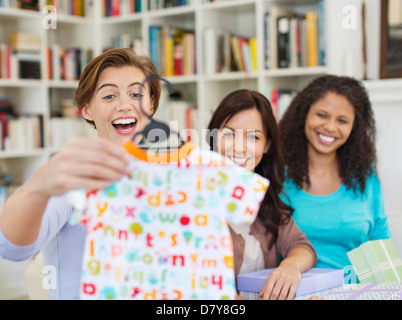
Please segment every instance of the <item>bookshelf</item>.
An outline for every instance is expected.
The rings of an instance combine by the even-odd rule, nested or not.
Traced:
[[[277,7],[299,14],[304,14],[311,11],[317,12],[318,0],[109,0],[111,6],[121,4],[120,10],[106,7],[104,0],[39,0],[39,11],[15,8],[16,0],[0,0],[0,44],[8,44],[8,37],[12,32],[33,33],[40,36],[39,55],[41,77],[37,79],[24,79],[0,76],[0,100],[5,97],[12,103],[15,112],[21,115],[31,115],[39,117],[41,124],[42,141],[39,146],[14,150],[4,150],[3,141],[0,153],[0,176],[12,177],[12,184],[17,185],[22,183],[54,153],[71,134],[93,135],[97,134],[83,121],[56,117],[62,115],[62,105],[72,99],[74,91],[78,83],[73,77],[61,79],[54,63],[48,64],[48,47],[54,50],[77,48],[91,51],[93,56],[100,54],[104,49],[132,42],[137,52],[150,55],[150,26],[172,27],[194,33],[195,50],[194,71],[186,74],[167,76],[168,80],[181,92],[187,107],[196,107],[197,112],[193,114],[194,126],[201,138],[200,145],[205,146],[202,129],[206,127],[213,111],[223,97],[231,91],[242,88],[254,89],[264,94],[276,105],[278,116],[282,113],[294,90],[299,90],[315,77],[328,73],[353,76],[362,79],[364,75],[362,53],[361,5],[365,1],[367,17],[366,29],[367,51],[367,75],[370,80],[365,82],[374,105],[379,129],[379,170],[384,186],[385,202],[389,209],[402,211],[402,204],[398,192],[402,186],[402,174],[399,167],[402,154],[390,141],[400,141],[394,136],[402,137],[402,132],[398,121],[402,116],[400,89],[402,80],[379,80],[379,16],[380,0],[323,0],[324,8],[323,16],[326,58],[324,64],[283,68],[274,67],[266,68],[267,35],[266,30],[266,13]],[[227,34],[256,40],[256,69],[235,71],[223,68],[211,72],[210,57],[211,43],[205,42],[206,30],[212,30],[219,34]],[[41,10],[50,3],[58,5],[57,29],[45,28],[42,23],[48,14]],[[356,9],[356,29],[345,28],[343,22],[346,14],[344,8],[351,7]],[[25,265],[20,267],[13,264],[16,279],[20,279]],[[80,9],[71,10],[73,4],[81,3]],[[2,202],[7,197],[0,186]],[[159,109],[164,117],[162,102]],[[279,99],[281,92],[286,99]],[[388,168],[399,168],[397,172]]]
[[[2,0],[0,4],[0,44],[7,44],[9,35],[14,32],[34,33],[40,36],[40,79],[0,78],[0,97],[8,97],[19,115],[39,115],[41,123],[42,141],[38,148],[0,151],[0,173],[12,173],[16,184],[25,181],[36,168],[46,161],[61,144],[64,138],[58,137],[59,141],[55,146],[53,129],[58,125],[51,119],[62,114],[62,102],[72,98],[78,76],[68,68],[68,76],[53,63],[49,63],[48,55],[61,50],[72,55],[71,49],[80,49],[82,69],[85,61],[111,47],[132,45],[140,53],[151,55],[155,41],[151,38],[152,28],[159,28],[161,32],[156,37],[160,47],[155,54],[162,73],[181,93],[188,106],[196,108],[194,124],[201,136],[214,109],[225,95],[234,89],[247,88],[260,91],[273,101],[282,93],[289,95],[294,90],[299,90],[315,77],[327,73],[348,74],[362,78],[359,70],[345,70],[345,56],[358,58],[360,33],[342,28],[343,9],[347,3],[358,6],[362,0],[342,0],[336,1],[322,0],[222,0],[218,1],[198,0],[115,0],[111,1],[77,0],[39,1],[39,11],[13,8],[14,0]],[[266,27],[276,23],[267,21],[267,12],[273,20],[282,15],[276,8],[292,12],[292,17],[300,17],[309,12],[320,14],[318,3],[325,4],[320,19],[324,39],[331,40],[322,42],[326,59],[311,66],[291,64],[287,69],[276,66],[267,68],[266,56],[272,41]],[[211,48],[225,45],[225,40],[213,43],[206,39],[207,29],[218,35],[226,34],[232,38],[237,37],[247,39],[250,50],[248,54],[254,57],[257,68],[234,69],[227,65],[216,70],[216,66],[211,67]],[[191,52],[192,58],[178,68],[182,72],[176,72],[175,66],[166,73],[172,63],[167,57],[174,60],[176,43],[181,43],[180,50]],[[58,6],[56,29],[43,27],[43,22],[47,15],[42,9],[50,3]],[[169,49],[163,37],[164,33],[174,30],[181,31],[180,37],[172,38]],[[183,33],[190,34],[192,38],[185,43]],[[90,130],[80,130],[84,134],[96,134]],[[251,38],[254,42],[254,54],[251,50]],[[317,42],[322,43],[317,34]],[[182,71],[189,65],[187,72]]]

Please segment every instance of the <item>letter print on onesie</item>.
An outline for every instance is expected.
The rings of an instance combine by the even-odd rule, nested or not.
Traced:
[[[269,184],[269,180],[248,171],[226,160],[217,153],[200,149],[188,143],[182,148],[189,148],[185,155],[167,163],[157,163],[141,160],[141,150],[130,144],[126,145],[132,155],[129,173],[120,180],[107,188],[86,193],[81,190],[70,191],[69,199],[75,209],[70,222],[75,223],[80,222],[86,226],[87,232],[82,268],[80,295],[81,299],[139,299],[149,300],[172,299],[234,299],[236,294],[232,243],[228,223],[246,223],[250,224],[254,221]]]

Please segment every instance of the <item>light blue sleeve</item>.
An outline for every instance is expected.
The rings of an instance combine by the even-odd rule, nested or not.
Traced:
[[[391,234],[388,224],[386,211],[385,210],[383,195],[380,181],[377,175],[374,175],[366,181],[370,182],[370,186],[372,189],[372,197],[373,197],[372,201],[373,209],[374,227],[372,231],[369,235],[370,240],[374,240],[385,239],[390,238]]]
[[[67,223],[72,210],[67,201],[65,195],[57,197],[54,197],[50,199],[43,216],[40,230],[37,238],[33,243],[26,246],[19,246],[12,243],[6,238],[0,229],[0,258],[16,261],[22,261],[28,259],[40,251],[42,247],[48,243]]]

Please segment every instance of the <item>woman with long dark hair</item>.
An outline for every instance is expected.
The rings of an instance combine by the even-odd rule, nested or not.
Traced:
[[[316,264],[316,252],[305,236],[294,223],[292,216],[293,209],[280,199],[280,195],[282,191],[284,179],[284,165],[280,148],[278,127],[269,102],[263,95],[255,91],[247,90],[237,90],[226,96],[221,102],[211,118],[208,128],[210,133],[207,138],[212,149],[229,158],[236,163],[269,179],[270,185],[260,208],[256,221],[250,226],[243,226],[231,225],[230,229],[233,240],[235,265],[235,274],[270,268],[276,268],[271,274],[260,294],[261,299],[289,299],[293,298],[302,273]]]
[[[376,172],[375,123],[373,111],[366,91],[362,83],[352,78],[327,75],[314,80],[296,96],[285,113],[280,123],[281,144],[286,165],[287,178],[285,183],[286,199],[290,199],[289,203],[295,210],[293,216],[297,224],[317,250],[318,258],[317,267],[341,269],[350,264],[346,253],[369,240],[389,238],[390,234],[387,222],[380,182]]]

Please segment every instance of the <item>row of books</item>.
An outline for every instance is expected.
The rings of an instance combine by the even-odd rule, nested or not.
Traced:
[[[205,73],[210,74],[222,72],[239,71],[244,71],[249,72],[258,70],[257,57],[257,42],[256,38],[250,38],[233,35],[226,31],[218,28],[209,27],[204,30],[204,54],[205,58],[204,62],[205,66]]]
[[[7,142],[8,132],[8,120],[14,116],[14,110],[13,105],[9,98],[5,96],[0,96],[0,150],[4,150]]]
[[[265,89],[265,96],[269,99],[274,115],[278,122],[280,121],[283,115],[286,111],[294,97],[299,93],[293,89],[283,89],[273,88],[268,85]]]
[[[148,7],[150,10],[154,10],[167,8],[181,6],[189,5],[191,1],[192,0],[148,0]]]
[[[40,63],[41,56],[39,52],[17,51],[12,51],[8,45],[0,42],[0,78],[5,79],[41,79],[41,61]]]
[[[93,10],[94,0],[46,0],[46,5],[50,5],[55,7],[58,14],[63,14],[82,17],[93,17]]]
[[[22,151],[33,150],[43,148],[44,143],[43,136],[42,115],[22,115],[18,117],[1,112],[0,113],[1,150],[10,151]]]
[[[34,10],[38,11],[39,9],[39,0],[0,0],[0,8],[8,8],[23,9]]]
[[[75,48],[62,48],[56,44],[47,48],[47,54],[46,58],[47,64],[47,76],[48,80],[78,80],[83,70],[87,64],[93,57],[93,49]]]
[[[103,0],[103,16],[107,17],[116,16],[124,16],[130,14],[139,13],[143,11],[142,4],[142,0]]]
[[[9,43],[0,43],[0,78],[11,79],[41,79],[41,39],[39,35],[33,33],[15,32],[9,35]]]
[[[47,64],[47,80],[78,80],[86,64],[92,59],[93,55],[92,49],[71,48],[61,48],[58,44],[47,48],[47,54],[46,58]],[[28,51],[13,51],[8,45],[0,43],[0,78],[5,79],[41,79],[41,56],[40,52]]]
[[[163,26],[150,26],[149,30],[150,44],[150,51],[149,55],[156,65],[160,73],[165,76],[190,75],[196,74],[196,59],[195,36],[194,32],[165,25]]]
[[[112,43],[111,48],[131,48],[136,51],[136,53],[143,55],[146,54],[144,47],[143,40],[137,36],[126,33],[122,33],[112,38]],[[105,51],[110,48],[107,48],[103,51]]]
[[[270,7],[264,16],[264,63],[266,69],[306,67],[312,67],[326,64],[325,40],[324,1],[320,0],[316,11],[310,11],[302,15],[275,5]]]

